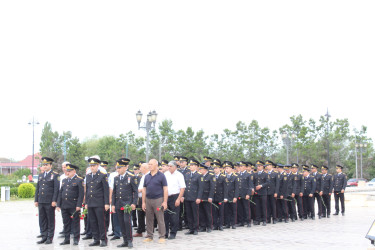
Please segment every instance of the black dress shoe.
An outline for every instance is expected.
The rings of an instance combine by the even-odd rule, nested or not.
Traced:
[[[84,232],[79,235],[86,235],[87,233],[85,230]]]
[[[330,215],[327,215],[327,218],[330,218]]]
[[[219,231],[223,231],[224,230],[222,226],[221,225],[218,229]]]
[[[278,222],[282,222],[282,219],[278,219]]]
[[[289,220],[287,219],[285,219],[285,223],[289,223]]]
[[[232,229],[236,229],[236,226],[234,225],[233,224]]]
[[[337,212],[332,215],[338,215],[340,213]]]
[[[111,241],[114,240],[120,239],[120,237],[116,236],[115,236],[110,239]]]
[[[248,222],[247,227],[251,227],[251,223],[249,223]]]
[[[52,244],[52,240],[51,239],[47,239],[45,242],[45,244]]]
[[[78,242],[78,240],[74,240],[73,246],[74,245],[78,245],[79,240]]]
[[[119,247],[117,248],[123,247],[127,247],[128,246],[128,242],[124,242],[116,247]]]
[[[43,236],[42,235],[38,235],[37,238],[42,238]]]
[[[305,219],[302,217],[299,219],[302,221]],[[307,219],[307,218],[306,217],[306,219]]]
[[[322,217],[325,218],[327,216],[323,214]]]
[[[107,246],[107,242],[104,240],[102,240],[100,246],[101,247],[106,247]]]
[[[47,240],[47,238],[42,238],[42,240],[38,241],[37,244],[42,244],[46,242]]]
[[[275,219],[273,219],[273,224],[276,224],[277,223]]]
[[[172,240],[176,238],[176,236],[172,234],[173,235],[171,235],[167,238],[170,240]]]
[[[65,236],[63,235],[59,235],[58,238],[65,238]]]
[[[59,234],[64,234],[63,230],[62,232],[59,232]]]
[[[133,246],[133,245],[132,241],[129,241],[128,244],[128,248],[132,248]]]
[[[100,245],[100,241],[95,241],[92,243],[88,245],[90,246],[99,246]]]
[[[345,216],[345,213],[342,213],[342,216]]]
[[[189,235],[194,233],[194,231],[190,230],[187,232],[185,232],[185,235]]]
[[[230,227],[228,224],[225,228],[229,229]]]
[[[109,234],[107,235],[109,236],[114,236],[114,232],[113,232]]]
[[[266,226],[267,225],[266,222],[263,222],[262,226]]]
[[[295,222],[295,219],[293,218],[290,220],[293,222]]]
[[[315,217],[313,217],[310,219],[315,220]]]
[[[62,245],[66,245],[70,244],[70,241],[69,240],[65,240],[61,243],[59,244]]]
[[[194,232],[193,230],[193,235],[198,235],[198,231],[196,229]]]
[[[84,240],[92,239],[92,236],[86,236],[81,239]]]
[[[245,224],[242,223],[238,224],[238,227],[244,227],[244,225]]]
[[[323,217],[319,215],[320,216],[318,216],[320,220],[321,218]]]
[[[213,232],[212,231],[212,229],[211,228],[207,228],[207,233]]]
[[[200,230],[199,228],[199,232],[206,232],[206,229],[201,228]]]

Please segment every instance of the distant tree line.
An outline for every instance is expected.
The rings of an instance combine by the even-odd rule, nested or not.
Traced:
[[[261,127],[255,119],[248,124],[238,121],[235,130],[224,129],[222,133],[209,135],[202,130],[194,131],[190,126],[185,130],[174,130],[172,120],[164,120],[150,134],[150,158],[172,160],[174,154],[203,160],[206,155],[223,160],[229,160],[234,162],[243,160],[252,162],[269,159],[275,162],[287,164],[287,150],[288,152],[289,163],[328,165],[328,144],[329,146],[329,160],[332,173],[336,164],[343,165],[345,170],[349,177],[354,177],[356,172],[356,153],[357,155],[358,177],[360,177],[360,155],[362,150],[362,159],[363,178],[375,177],[373,140],[367,136],[367,127],[363,126],[358,130],[351,130],[348,119],[327,120],[323,115],[318,121],[312,119],[306,120],[301,115],[290,117],[290,122],[282,126],[277,130],[272,131],[267,127]],[[132,131],[116,136],[111,135],[100,137],[94,136],[83,141],[73,136],[71,131],[59,133],[53,130],[50,123],[46,121],[41,136],[40,151],[43,156],[49,156],[56,160],[56,165],[60,168],[65,156],[67,161],[79,166],[82,175],[87,165],[85,156],[99,155],[102,160],[108,161],[110,166],[114,166],[115,162],[118,158],[127,156],[135,163],[146,160],[146,137],[136,136]],[[367,147],[356,148],[356,143],[366,143]]]

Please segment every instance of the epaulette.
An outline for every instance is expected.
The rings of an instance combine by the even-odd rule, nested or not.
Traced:
[[[235,173],[233,173],[234,176],[239,176]]]
[[[224,174],[221,174],[221,176],[226,177]]]
[[[202,175],[202,173],[198,172],[198,174]]]
[[[213,173],[209,173],[211,175],[215,175]]]
[[[107,173],[103,171],[99,171],[103,174],[107,174]]]
[[[77,178],[82,179],[84,179],[82,177],[78,176],[77,177]]]
[[[131,176],[133,176],[135,175],[129,172],[127,173]]]
[[[58,172],[53,171],[54,174],[58,175]]]

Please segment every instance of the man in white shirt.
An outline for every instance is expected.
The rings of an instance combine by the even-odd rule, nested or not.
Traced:
[[[120,224],[118,220],[118,214],[113,211],[112,210],[111,219],[113,233],[108,236],[114,236],[110,239],[113,240],[120,239],[122,235],[121,234],[121,229]],[[111,205],[112,203],[112,196],[114,185],[114,179],[117,175],[118,177],[118,170],[117,168],[114,172],[110,173],[108,178],[110,197],[109,195],[110,203]]]
[[[168,162],[169,170],[164,173],[167,180],[168,188],[168,203],[167,201],[168,209],[172,212],[166,211],[164,212],[164,216],[166,231],[165,237],[169,239],[175,239],[179,226],[179,220],[181,199],[183,196],[186,186],[185,182],[184,177],[177,169],[177,162],[173,161]],[[169,233],[169,238],[168,236]]]

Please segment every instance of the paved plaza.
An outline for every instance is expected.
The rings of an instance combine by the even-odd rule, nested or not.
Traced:
[[[222,232],[216,231],[209,233],[201,233],[197,236],[185,235],[179,231],[175,240],[167,240],[166,244],[158,244],[155,233],[153,243],[143,243],[141,238],[134,238],[134,249],[171,249],[175,250],[182,249],[320,249],[375,249],[371,246],[370,242],[365,236],[372,222],[375,218],[375,207],[372,202],[368,203],[359,202],[351,197],[348,202],[345,216],[333,216],[329,219],[325,218],[292,223],[279,223],[275,225],[244,227],[240,227],[235,230],[227,229]],[[88,246],[93,240],[81,240],[78,246],[59,246],[63,239],[57,237],[62,228],[61,213],[56,212],[56,234],[52,245],[37,245],[36,243],[39,232],[37,212],[32,200],[0,202],[0,226],[1,249],[31,249],[118,249],[116,246],[122,243],[122,239],[108,242],[108,246],[104,248]]]

